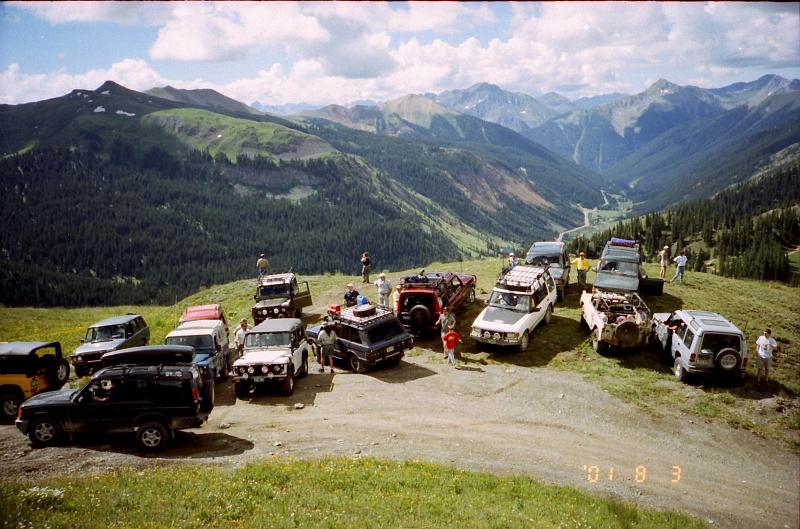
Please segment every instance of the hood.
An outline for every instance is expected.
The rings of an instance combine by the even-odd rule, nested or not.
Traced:
[[[79,346],[73,351],[72,356],[79,354],[85,354],[98,353],[115,350],[125,342],[125,339],[113,339],[115,340],[100,341],[85,343]]]
[[[25,401],[22,405],[24,407],[32,407],[42,405],[50,405],[67,404],[71,402],[71,396],[77,390],[71,389],[65,389],[67,390],[51,391],[38,394]]]
[[[473,324],[483,330],[489,330],[507,332],[514,331],[513,327],[523,318],[527,315],[526,313],[513,311],[501,308],[491,306],[486,308],[478,317]]]
[[[261,364],[287,363],[291,361],[291,350],[287,348],[286,349],[280,348],[282,349],[275,348],[277,349],[260,349],[245,351],[245,355],[241,358],[235,361],[234,366]]]
[[[287,298],[275,298],[271,299],[262,300],[258,301],[255,306],[258,308],[274,307],[288,304],[290,300]]]
[[[628,292],[637,292],[639,285],[639,278],[635,276],[625,275],[613,272],[598,271],[593,284],[596,289],[605,291]]]

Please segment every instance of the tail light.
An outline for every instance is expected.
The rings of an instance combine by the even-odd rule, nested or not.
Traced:
[[[442,305],[441,305],[439,297],[435,294],[433,297],[433,305],[435,314],[440,314],[442,311]]]
[[[199,399],[199,395],[196,387],[192,386],[192,398],[194,402],[197,402]],[[21,409],[20,412],[21,414]]]
[[[696,361],[696,353],[691,353],[689,359],[689,361],[693,363],[694,362]]]
[[[23,415],[23,410],[21,406],[20,405],[18,409],[18,413],[17,417],[20,419],[22,419]]]

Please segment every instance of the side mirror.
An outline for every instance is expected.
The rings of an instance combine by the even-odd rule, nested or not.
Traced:
[[[255,301],[258,301],[258,295],[254,295],[253,298]]]

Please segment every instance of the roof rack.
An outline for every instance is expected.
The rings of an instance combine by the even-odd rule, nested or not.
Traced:
[[[498,288],[517,291],[530,292],[534,290],[538,285],[538,281],[544,273],[546,268],[538,266],[524,265],[517,265],[496,282],[496,287]]]
[[[261,276],[256,279],[256,282],[259,286],[268,284],[272,284],[276,283],[283,284],[289,283],[296,275],[292,272],[285,272],[283,273],[278,273]]]
[[[343,320],[357,327],[362,328],[375,322],[391,319],[395,317],[394,313],[392,311],[380,306],[374,306],[376,310],[374,313],[368,316],[358,316],[354,314],[354,311],[365,305],[342,308],[341,315],[333,316],[334,320]]]
[[[445,275],[437,272],[430,272],[426,273],[423,271],[418,274],[413,274],[406,276],[400,278],[400,284],[401,288],[434,288],[445,281]]]

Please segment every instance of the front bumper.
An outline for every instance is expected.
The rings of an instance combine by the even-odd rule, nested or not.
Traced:
[[[519,336],[514,336],[510,333],[495,331],[482,330],[478,332],[472,330],[469,336],[478,342],[502,346],[509,345],[518,345],[522,342]]]
[[[111,352],[111,350],[107,351],[103,351],[102,353],[98,354],[95,353],[88,357],[84,355],[79,359],[75,356],[71,356],[69,360],[73,366],[86,367],[96,367],[102,365],[101,360],[102,355],[108,352]]]
[[[26,419],[22,419],[18,418],[14,421],[16,426],[22,433],[22,434],[27,435],[29,427],[30,421]]]
[[[277,380],[283,380],[287,378],[288,374],[288,369],[285,364],[276,364],[279,365],[284,366],[279,373],[273,369],[274,365],[268,365],[268,370],[265,374],[262,370],[262,366],[253,366],[255,372],[251,373],[247,372],[241,373],[239,367],[234,367],[234,381],[244,381],[254,383],[262,383]]]

